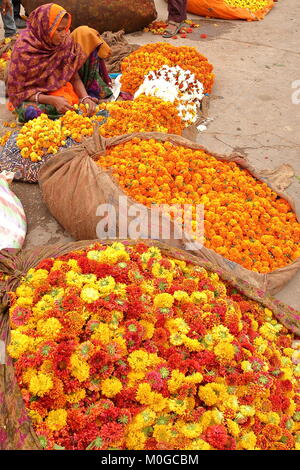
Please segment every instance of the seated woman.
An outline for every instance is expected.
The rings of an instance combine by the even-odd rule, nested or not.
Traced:
[[[26,29],[21,32],[12,52],[7,81],[7,91],[10,102],[10,109],[15,111],[18,115],[20,123],[38,117],[41,113],[45,113],[54,120],[80,102],[87,103],[91,114],[95,111],[96,103],[101,99],[109,97],[112,93],[110,88],[111,82],[105,66],[104,59],[110,56],[110,48],[101,38],[97,31],[85,26],[79,27],[70,34],[71,15],[58,5],[51,3],[42,6],[33,11],[29,17]]]

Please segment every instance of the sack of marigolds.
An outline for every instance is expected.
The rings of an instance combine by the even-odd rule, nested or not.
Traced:
[[[131,33],[142,29],[154,20],[157,16],[154,0],[91,0],[87,2],[83,0],[60,0],[59,4],[69,12],[72,16],[72,28],[74,29],[82,25],[88,25],[101,33],[105,31],[110,31],[115,32],[124,29],[126,33]],[[40,0],[21,0],[26,12],[30,13],[38,7],[48,2]]]
[[[107,232],[107,237],[152,238],[164,241],[174,246],[190,249],[200,258],[210,261],[264,292],[278,292],[296,273],[300,268],[299,249],[300,226],[293,202],[282,190],[288,185],[293,172],[288,164],[273,172],[260,172],[254,169],[244,157],[236,155],[227,156],[211,153],[200,145],[178,136],[158,133],[143,133],[102,139],[96,129],[93,138],[86,140],[83,144],[59,154],[58,158],[50,160],[41,169],[39,181],[45,203],[54,217],[75,239],[105,238]],[[57,192],[57,187],[64,187],[63,193]],[[201,211],[204,206],[204,222]]]
[[[54,245],[14,254],[0,251],[0,272],[6,273],[6,281],[0,284],[0,355],[2,365],[0,369],[0,449],[5,450],[150,450],[299,450],[298,402],[299,364],[299,315],[290,308],[263,295],[226,271],[183,251],[152,241],[97,241]]]
[[[27,228],[24,210],[22,204],[15,194],[10,190],[9,184],[13,178],[13,175],[3,171],[0,175],[0,249],[11,248],[20,249],[23,245],[26,235]]]
[[[274,0],[187,0],[187,8],[188,12],[193,13],[200,16],[217,18],[234,20],[235,19],[243,19],[248,21],[263,20],[266,15],[274,6]]]

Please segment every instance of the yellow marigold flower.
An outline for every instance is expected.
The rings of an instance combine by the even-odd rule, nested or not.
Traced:
[[[192,441],[191,442],[186,448],[185,446],[185,450],[210,450],[211,448],[211,447],[208,443],[201,439],[196,439]]]
[[[48,428],[52,431],[59,431],[66,425],[67,421],[67,411],[63,409],[56,409],[58,410],[53,410],[49,412],[48,416],[45,421]]]
[[[128,373],[128,387],[135,387],[137,383],[141,382],[141,380],[143,380],[145,376],[145,373],[143,372],[136,372],[132,371]]]
[[[172,370],[171,374],[171,378],[169,379],[167,383],[170,393],[174,393],[184,384],[186,379],[184,374],[179,371],[175,369],[176,370]]]
[[[102,278],[97,282],[97,286],[102,296],[106,296],[112,292],[113,292],[116,286],[116,284],[114,278],[111,276],[107,276],[103,278]]]
[[[285,367],[281,368],[282,369],[280,370],[284,373],[282,377],[282,380],[288,380],[292,381],[293,379],[293,371],[292,367]]]
[[[84,282],[81,275],[73,270],[71,270],[66,273],[66,281],[67,285],[71,286],[75,286],[79,288],[80,288],[83,286]]]
[[[147,352],[142,350],[136,350],[129,354],[128,358],[128,362],[131,368],[136,371],[144,371],[147,367],[149,363],[149,356]]]
[[[257,439],[255,433],[251,431],[252,432],[247,433],[242,436],[241,437],[239,441],[239,445],[242,449],[249,450],[253,450],[255,449],[256,441]]]
[[[204,347],[197,339],[190,338],[184,335],[183,338],[183,344],[191,351],[201,351],[205,348]]]
[[[191,294],[190,299],[191,302],[197,304],[203,304],[207,303],[208,299],[206,294],[207,293],[203,292],[196,291]]]
[[[33,298],[31,297],[18,297],[15,304],[18,306],[23,307],[30,307],[33,303]]]
[[[23,284],[16,289],[16,295],[19,297],[32,297],[34,292],[34,290],[30,287]]]
[[[205,404],[209,406],[213,406],[221,402],[225,402],[228,396],[227,392],[227,388],[225,385],[212,382],[200,387],[198,393],[200,398]]]
[[[29,417],[30,417],[34,424],[41,424],[43,422],[43,418],[41,416],[37,411],[33,410],[29,410],[28,413]]]
[[[186,437],[191,438],[196,438],[200,436],[202,432],[202,428],[201,424],[191,422],[193,423],[187,423],[183,426],[182,426],[180,430],[182,434]]]
[[[174,299],[180,302],[185,303],[190,302],[191,300],[187,292],[179,290],[177,291],[175,291],[173,295]]]
[[[174,302],[174,299],[172,295],[167,293],[163,293],[161,294],[157,294],[154,298],[154,303],[155,307],[160,308],[171,308]]]
[[[64,262],[64,261],[59,260],[55,260],[51,269],[51,271],[61,271],[61,270],[65,263]]]
[[[151,323],[147,321],[143,320],[142,319],[139,323],[143,326],[145,332],[144,334],[144,338],[147,339],[151,339],[153,336],[155,329],[154,325]]]
[[[290,416],[293,416],[296,411],[297,407],[297,406],[294,400],[291,399],[290,402],[290,404],[288,408],[286,413]]]
[[[119,393],[122,389],[123,388],[122,384],[120,380],[114,377],[112,377],[104,380],[101,385],[101,390],[102,394],[109,398],[113,397]]]
[[[254,339],[254,345],[256,349],[259,353],[264,354],[268,346],[268,342],[260,336]]]
[[[91,337],[92,339],[96,339],[100,341],[104,344],[108,344],[110,342],[111,338],[111,332],[109,326],[105,323],[99,323],[99,325],[95,328],[93,333]]]
[[[241,367],[243,371],[247,372],[251,372],[252,370],[252,366],[250,362],[248,361],[242,361],[241,363]]]
[[[152,282],[150,281],[144,281],[141,283],[141,287],[144,293],[149,294],[153,294],[155,288]]]
[[[49,274],[47,270],[41,269],[36,270],[32,269],[31,268],[28,272],[26,277],[25,278],[25,283],[27,279],[30,279],[30,284],[35,288],[39,288],[48,277]]]
[[[21,333],[17,330],[12,330],[11,333],[11,342],[7,349],[8,352],[12,358],[17,359],[21,356],[24,352],[32,350],[34,347],[34,338],[33,338]]]
[[[73,259],[69,259],[71,260],[68,260],[66,264],[71,267],[73,272],[77,272],[80,273],[81,271],[81,269],[78,264],[77,260]]]
[[[192,383],[196,384],[201,383],[203,379],[203,375],[201,373],[197,372],[185,377],[185,382],[188,383]]]
[[[41,397],[48,393],[53,387],[53,382],[51,377],[47,374],[41,372],[37,372],[36,374],[31,377],[29,384],[29,391],[35,396],[39,396]]]
[[[227,418],[226,422],[228,430],[231,435],[235,437],[239,435],[240,433],[240,429],[238,423],[235,422],[235,421],[228,419]]]
[[[147,439],[146,434],[142,432],[136,431],[138,432],[128,432],[126,440],[126,447],[130,450],[144,450],[144,446]]]
[[[187,399],[179,400],[181,399],[169,399],[168,402],[169,410],[179,415],[183,415],[186,411],[188,408],[188,404]]]
[[[72,375],[77,378],[80,382],[83,382],[89,378],[90,367],[87,362],[83,361],[81,356],[80,356],[76,354],[72,354],[70,361],[71,362],[72,370]]]
[[[149,397],[148,402],[149,406],[156,412],[161,412],[167,407],[168,403],[168,399],[163,397],[164,396],[160,394],[155,392],[152,392]]]
[[[154,427],[153,433],[153,437],[159,442],[168,442],[173,438],[172,431],[172,426],[168,424],[167,425],[163,424],[156,424]]]
[[[214,351],[218,359],[227,363],[233,360],[235,354],[235,350],[234,346],[230,343],[225,341],[221,341],[215,346]]]
[[[276,339],[277,335],[279,332],[283,327],[281,324],[273,325],[271,323],[265,322],[259,329],[259,331],[262,336],[270,341],[274,341]]]
[[[159,364],[165,363],[166,361],[167,360],[163,359],[160,357],[155,353],[148,353],[148,367],[154,367]]]
[[[133,420],[134,425],[135,425],[139,428],[144,428],[145,426],[149,426],[153,424],[155,422],[157,415],[151,408],[146,408],[146,409],[136,415]]]
[[[228,328],[223,325],[219,325],[217,326],[212,328],[211,333],[212,336],[215,341],[216,342],[223,341],[232,342],[234,339],[233,335],[231,335],[228,329]]]
[[[178,317],[178,318],[168,320],[166,323],[167,328],[168,328],[171,333],[179,332],[185,334],[186,334],[189,332],[190,328],[187,324],[182,318]]]
[[[37,332],[42,336],[45,338],[50,339],[56,339],[59,334],[62,327],[62,325],[59,320],[53,317],[51,317],[47,319],[46,320],[42,319],[37,322]]]
[[[184,335],[180,333],[172,333],[170,336],[170,343],[173,345],[178,346],[183,344],[185,339],[185,335]]]
[[[240,407],[240,411],[245,417],[254,416],[256,411],[254,407],[245,405],[241,405]]]
[[[80,296],[83,301],[87,303],[92,303],[98,300],[100,297],[99,291],[95,288],[87,285],[83,287],[83,288]]]
[[[85,398],[86,394],[86,393],[85,389],[81,389],[73,393],[66,396],[67,403],[68,402],[73,404],[78,403],[83,399]]]
[[[136,395],[136,400],[142,404],[148,404],[149,400],[149,396],[152,392],[152,390],[150,384],[146,383],[140,383]]]

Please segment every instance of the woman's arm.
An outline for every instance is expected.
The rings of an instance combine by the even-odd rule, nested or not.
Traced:
[[[36,100],[37,96],[37,94],[35,94],[28,98],[28,101],[35,103],[50,105],[54,106],[60,114],[64,114],[67,110],[72,110],[73,108],[69,103],[64,97],[52,96],[44,94],[39,93],[38,96],[38,101]]]
[[[94,114],[96,108],[96,104],[98,100],[91,98],[87,98],[89,96],[85,87],[78,73],[79,72],[77,72],[70,81],[73,86],[75,92],[79,98],[80,99],[81,99],[85,98],[84,102],[84,103],[89,105],[89,110],[90,114]]]

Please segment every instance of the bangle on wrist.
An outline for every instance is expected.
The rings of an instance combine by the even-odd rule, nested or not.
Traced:
[[[86,99],[90,99],[90,96],[88,95],[80,99],[80,103],[83,103]]]
[[[39,96],[43,93],[41,92],[37,92],[35,96],[35,100],[38,105],[39,103]]]

